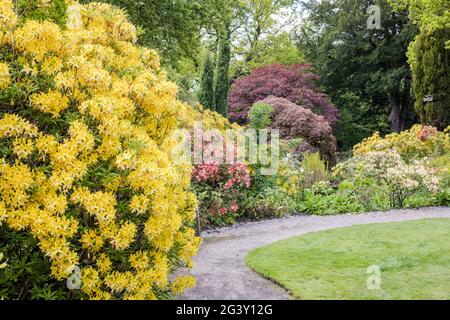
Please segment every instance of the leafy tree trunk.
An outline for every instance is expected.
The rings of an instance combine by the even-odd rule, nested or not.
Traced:
[[[199,102],[205,107],[215,111],[214,100],[214,61],[209,52],[205,57],[202,74],[200,86],[199,98]]]
[[[226,117],[227,113],[227,103],[229,87],[229,70],[231,54],[231,35],[230,22],[225,22],[224,30],[220,32],[218,60],[217,61],[216,81],[215,90],[215,107],[216,111]]]
[[[391,112],[390,113],[389,119],[391,124],[391,128],[392,130],[397,132],[401,131],[403,126],[401,122],[401,109],[399,105],[394,100],[390,99]]]
[[[415,114],[413,104],[410,97],[410,87],[409,82],[401,93],[401,91],[392,93],[389,94],[389,105],[391,109],[389,118],[392,131],[399,132],[408,129],[415,121]]]

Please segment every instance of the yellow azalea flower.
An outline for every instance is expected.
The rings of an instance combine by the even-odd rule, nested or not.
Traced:
[[[131,254],[129,260],[131,267],[138,271],[143,270],[144,270],[148,267],[149,263],[149,258],[147,253],[145,252],[140,251],[135,253]]]
[[[171,289],[174,294],[178,294],[183,293],[185,289],[194,287],[196,283],[196,279],[190,276],[181,276],[176,278],[175,278],[173,282],[172,283],[172,287]]]
[[[34,150],[34,145],[32,139],[27,139],[19,138],[14,140],[13,145],[13,151],[15,155],[16,155],[18,159],[24,159],[30,156],[31,154]]]
[[[81,242],[83,248],[89,251],[93,252],[97,252],[103,247],[104,243],[104,242],[103,238],[94,231],[93,230],[89,230],[85,232],[84,232],[82,236],[81,235],[80,244]]]
[[[95,292],[95,290],[99,287],[101,282],[98,271],[91,267],[87,267],[82,270],[81,276],[82,290],[82,291],[89,294],[90,293]]]
[[[101,253],[98,257],[96,261],[97,268],[100,273],[104,274],[108,273],[111,269],[112,263],[110,259],[103,253]]]
[[[0,89],[3,90],[5,89],[10,85],[11,81],[10,77],[8,64],[4,63],[0,63]]]
[[[47,93],[39,93],[34,95],[30,98],[32,106],[41,111],[50,114],[54,117],[58,117],[61,112],[68,108],[69,103],[69,99],[58,91],[51,90]]]
[[[7,212],[5,205],[1,200],[0,202],[0,223],[8,217]]]
[[[190,227],[195,218],[197,199],[190,191],[191,164],[177,164],[171,156],[176,143],[172,136],[178,128],[192,129],[196,121],[203,121],[206,127],[224,130],[237,127],[216,113],[204,110],[201,106],[191,106],[177,100],[177,87],[160,67],[157,51],[136,45],[137,32],[124,11],[105,3],[79,4],[75,1],[68,1],[67,28],[62,28],[52,22],[23,19],[18,25],[12,0],[0,0],[1,47],[15,53],[0,62],[0,91],[13,86],[31,89],[29,99],[0,116],[0,136],[8,150],[0,158],[0,222],[14,232],[27,233],[37,240],[40,252],[52,263],[48,276],[59,281],[67,280],[79,267],[81,274],[81,292],[86,299],[156,299],[159,292],[179,292],[193,284],[193,279],[181,277],[170,284],[169,280],[175,259],[190,267],[201,241]],[[49,79],[43,83],[35,83],[42,75]],[[46,6],[49,1],[40,1],[40,5]]]
[[[14,32],[15,44],[17,50],[26,54],[28,54],[38,61],[43,61],[46,54],[51,53],[58,54],[60,49],[63,47],[62,43],[63,39],[62,34],[58,26],[52,22],[46,21],[41,22],[33,20],[29,20],[21,27]]]
[[[137,231],[136,225],[130,222],[125,222],[118,230],[116,234],[112,237],[111,241],[110,241],[116,250],[123,250],[129,247],[134,240],[136,233],[136,229]]]
[[[5,31],[10,30],[17,25],[17,17],[14,11],[14,6],[11,0],[0,0],[0,21],[1,31]]]
[[[149,204],[150,201],[148,197],[144,195],[136,195],[132,197],[130,204],[130,207],[134,213],[142,214],[146,212],[148,208]]]

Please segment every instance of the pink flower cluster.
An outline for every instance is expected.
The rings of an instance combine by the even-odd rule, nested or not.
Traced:
[[[249,188],[251,184],[250,171],[247,164],[241,162],[227,163],[222,163],[215,159],[207,160],[203,157],[203,162],[194,166],[192,172],[192,186],[197,194],[201,194],[201,209],[204,212],[206,219],[216,219],[221,217],[228,221],[238,214],[241,205],[240,202],[243,192],[242,188]],[[224,151],[230,151],[226,154],[237,155],[237,147],[233,144],[228,144],[224,143]],[[211,155],[213,151],[208,143],[203,143],[202,147],[203,155]]]
[[[236,213],[238,211],[239,207],[237,204],[238,203],[234,203],[230,206],[229,210],[234,213]],[[219,209],[219,214],[223,216],[227,214],[228,213],[228,209],[224,207],[223,207]]]
[[[433,137],[437,135],[437,129],[431,126],[424,125],[422,128],[422,129],[419,134],[419,139],[423,141],[425,141],[429,139],[431,137]]]
[[[192,178],[196,181],[198,182],[212,180],[216,179],[218,177],[219,173],[220,166],[218,162],[212,161],[210,162],[204,163],[194,166],[192,174]]]
[[[236,163],[228,168],[227,173],[232,176],[231,177],[225,184],[224,188],[229,189],[236,185],[241,186],[245,185],[248,189],[250,186],[250,173],[248,168],[246,164],[242,163]]]

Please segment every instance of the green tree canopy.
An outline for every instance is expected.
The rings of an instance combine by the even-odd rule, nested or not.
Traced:
[[[373,129],[384,131],[385,125],[381,119],[389,117],[391,130],[400,131],[411,125],[414,114],[410,95],[411,75],[406,56],[407,47],[417,31],[415,27],[409,23],[407,12],[394,13],[385,0],[380,0],[375,2],[381,9],[381,29],[368,29],[367,24],[369,16],[367,11],[373,0],[341,0],[337,1],[325,0],[319,2],[311,0],[305,4],[308,14],[306,21],[297,32],[298,45],[305,53],[306,59],[313,63],[321,78],[321,82],[334,103],[339,107],[344,115],[349,113],[347,102],[351,99],[351,116],[343,120],[351,123],[342,123],[342,127],[349,132],[341,132],[340,145],[349,146],[357,142],[351,137],[362,138],[354,134],[361,127],[371,128],[365,134],[369,134]],[[360,108],[354,103],[361,100]],[[342,138],[350,140],[342,141]],[[358,123],[353,122],[357,119]]]
[[[398,11],[404,10],[408,10],[409,16],[413,23],[419,26],[421,31],[427,33],[433,33],[438,30],[450,29],[450,0],[389,0],[389,2],[394,9]],[[446,48],[450,48],[450,39],[445,38]]]
[[[81,2],[104,2],[112,4],[126,10],[129,15],[131,21],[143,31],[138,40],[142,44],[157,49],[164,63],[175,66],[180,58],[194,56],[200,46],[200,30],[205,23],[206,13],[202,7],[203,0],[149,0],[151,1],[139,0],[134,1],[126,0],[81,0]]]
[[[234,59],[231,68],[232,77],[235,79],[242,76],[250,74],[252,70],[259,67],[274,64],[280,64],[289,65],[303,63],[305,59],[303,54],[297,46],[290,33],[286,32],[282,32],[278,34],[269,35],[260,41],[253,50],[252,58],[249,62],[244,59]]]

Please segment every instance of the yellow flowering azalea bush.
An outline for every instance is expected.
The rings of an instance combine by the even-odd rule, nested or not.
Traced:
[[[228,119],[224,117],[220,114],[216,112],[206,108],[199,104],[196,104],[192,106],[182,103],[181,102],[179,106],[180,114],[178,120],[179,125],[186,129],[191,130],[196,127],[196,123],[201,125],[203,130],[212,130],[210,129],[218,130],[223,133],[227,130],[231,130],[235,132],[235,133],[241,130],[244,130],[244,128],[236,123],[231,123]]]
[[[450,127],[444,131],[439,131],[435,128],[430,126],[415,125],[410,129],[397,133],[387,134],[384,138],[379,135],[379,133],[376,133],[355,146],[353,152],[355,156],[361,156],[373,152],[387,151],[391,149],[396,149],[403,159],[408,161],[425,157],[438,157],[450,153],[450,137],[449,135]]]
[[[179,293],[195,282],[188,276],[171,277],[171,272],[178,266],[190,266],[200,243],[192,228],[197,202],[195,195],[189,191],[192,166],[175,162],[170,156],[177,143],[171,135],[180,125],[176,120],[190,109],[176,100],[177,86],[166,79],[155,51],[134,45],[138,35],[123,11],[106,4],[94,3],[83,5],[68,0],[67,25],[63,28],[47,20],[33,20],[16,17],[12,1],[0,0],[0,249],[10,260],[0,276],[0,298],[26,299],[31,298],[146,299],[164,298],[172,293]],[[67,288],[68,283],[80,283],[79,288]]]
[[[438,131],[435,127],[424,125],[415,125],[411,129],[396,133],[389,134],[383,137],[376,133],[355,146],[353,151],[354,155],[351,159],[337,165],[334,169],[334,176],[340,179],[345,179],[348,184],[357,190],[369,190],[373,195],[378,191],[389,195],[389,207],[448,205],[450,198],[449,180],[450,160],[450,138],[449,133],[450,127],[443,131]]]

